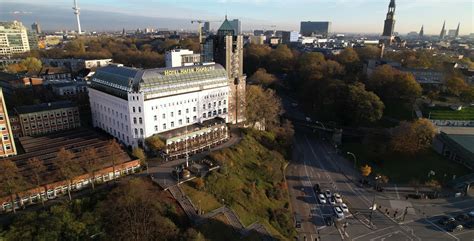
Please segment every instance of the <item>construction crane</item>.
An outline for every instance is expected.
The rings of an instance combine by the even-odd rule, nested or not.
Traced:
[[[203,44],[203,37],[202,28],[202,24],[207,22],[211,23],[209,22],[222,22],[220,21],[216,21],[200,20],[193,20],[192,19],[191,24],[198,23],[198,27],[199,41],[200,44]]]

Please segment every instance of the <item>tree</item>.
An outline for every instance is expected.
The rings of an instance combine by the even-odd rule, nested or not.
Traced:
[[[367,177],[371,174],[372,170],[372,166],[371,168],[370,166],[366,164],[366,165],[360,167],[360,170],[363,177]]]
[[[18,73],[22,72],[26,72],[27,70],[25,66],[19,63],[15,63],[17,64],[11,64],[6,67],[6,71],[9,73],[15,74]]]
[[[90,178],[92,189],[95,190],[95,182],[96,172],[100,167],[100,160],[96,149],[92,147],[86,147],[88,148],[82,150],[81,152],[81,156],[82,156],[84,161],[82,162],[83,167],[87,172]]]
[[[29,159],[28,158],[27,165],[29,169],[33,175],[30,178],[31,181],[33,185],[35,185],[38,190],[41,186],[42,178],[42,176],[47,169],[43,162],[39,158],[35,157]],[[43,196],[39,195],[42,203],[43,208],[44,206],[44,200]]]
[[[195,182],[196,187],[198,190],[202,190],[205,186],[205,183],[203,178],[197,178]]]
[[[346,66],[352,64],[354,64],[360,61],[359,57],[356,51],[352,48],[345,48],[337,57],[337,61],[342,64]]]
[[[263,45],[250,44],[245,47],[244,52],[244,70],[247,75],[250,76],[259,68],[265,67],[266,65],[267,59],[272,50],[269,46]]]
[[[414,154],[430,147],[433,140],[436,134],[436,129],[432,122],[427,119],[419,119],[411,123],[405,121],[401,122],[399,126],[395,128],[393,138],[392,136],[391,145],[393,150],[409,154]]]
[[[467,84],[461,77],[448,77],[445,84],[448,92],[453,95],[458,96],[464,91],[468,89],[469,86]]]
[[[148,170],[148,165],[147,158],[145,154],[143,149],[138,147],[132,149],[132,155],[139,159],[140,159],[141,165],[145,165]]]
[[[375,46],[365,46],[367,47],[357,48],[355,50],[361,60],[378,59],[380,56],[380,52],[381,52],[380,48],[379,48]]]
[[[6,195],[10,196],[11,205],[12,207],[13,213],[16,213],[14,202],[15,201],[14,196],[19,190],[20,192],[23,182],[23,177],[20,173],[18,168],[14,162],[8,159],[0,161],[0,184],[2,187],[2,192]]]
[[[164,149],[166,145],[162,139],[158,136],[156,134],[145,139],[145,142],[148,148],[150,148],[154,151],[160,151]]]
[[[63,147],[61,147],[57,154],[55,159],[54,160],[54,164],[57,170],[57,173],[60,178],[68,182],[68,187],[67,191],[68,191],[69,200],[72,201],[71,192],[71,188],[73,180],[74,177],[77,176],[78,171],[79,167],[77,163],[73,161],[74,155],[71,151],[67,150]]]
[[[275,75],[267,73],[266,69],[262,68],[260,68],[248,79],[252,82],[258,83],[259,84],[265,87],[267,87],[273,84],[277,79]]]
[[[384,65],[377,67],[368,80],[366,84],[368,89],[375,92],[382,100],[403,100],[407,101],[412,102],[417,98],[421,96],[422,90],[421,86],[417,83],[413,75],[408,73],[401,72],[395,69],[388,65]]]
[[[364,86],[361,84],[357,84],[353,85],[350,85],[348,91],[349,91],[346,102],[347,104],[345,107],[346,111],[340,112],[346,115],[345,121],[348,122],[351,120],[355,123],[361,124],[362,123],[372,123],[377,121],[381,119],[385,107],[383,103],[377,95],[372,92],[366,91]]]
[[[27,58],[22,61],[21,60],[21,65],[25,66],[25,68],[29,74],[37,74],[41,71],[42,67],[42,62],[38,59],[34,57],[27,57]]]
[[[474,102],[474,87],[470,87],[462,91],[460,95],[460,100],[465,103],[468,104],[470,104]]]
[[[438,97],[439,99],[439,91],[435,91],[431,90],[433,91],[429,91],[427,95],[427,96],[430,100],[430,103],[434,103],[432,102],[437,99]]]
[[[161,198],[151,182],[140,179],[133,179],[130,181],[121,185],[110,193],[107,199],[98,210],[102,210],[103,219],[108,221],[104,225],[109,240],[126,241],[150,241],[159,240],[168,241],[175,240],[179,235],[179,230],[173,222],[164,215],[167,211],[161,203],[156,201]]]
[[[276,95],[274,91],[270,89],[264,90],[262,87],[253,85],[254,86],[249,86],[246,92],[246,118],[249,123],[255,128],[257,123],[261,123],[266,128],[270,128],[278,123],[278,116],[282,110],[281,105],[280,99]]]
[[[113,177],[114,181],[116,179],[116,175],[115,171],[117,162],[119,162],[120,155],[122,152],[122,150],[119,143],[114,139],[111,140],[107,142],[109,143],[106,146],[106,151],[108,155],[108,160],[112,163],[113,173]]]
[[[288,73],[293,69],[294,65],[294,59],[293,52],[286,46],[288,45],[280,44],[277,48],[270,53],[268,57],[268,67],[267,69],[272,73],[280,73],[278,74]]]

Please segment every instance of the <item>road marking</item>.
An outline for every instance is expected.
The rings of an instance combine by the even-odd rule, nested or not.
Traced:
[[[395,183],[394,185],[397,197],[397,199],[401,199],[400,198],[397,185]]]
[[[451,234],[444,229],[440,227],[434,223],[429,220],[425,218],[425,222],[426,221],[431,224],[431,225],[435,227],[444,233],[445,233],[452,237],[456,240],[459,241],[459,240],[460,239],[455,236]]]
[[[361,238],[365,237],[372,234],[386,230],[390,228],[396,227],[394,226],[390,226],[388,227],[374,231],[363,235],[361,235],[352,239],[354,241]]]

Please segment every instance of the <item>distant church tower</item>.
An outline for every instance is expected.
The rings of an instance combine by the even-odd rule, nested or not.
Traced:
[[[460,24],[459,22],[455,33],[455,38],[459,37],[460,29]]]
[[[440,40],[443,40],[444,39],[446,35],[445,22],[446,21],[444,21],[442,29],[440,33]]]
[[[389,37],[395,36],[394,35],[395,21],[394,17],[395,13],[395,8],[396,8],[395,4],[395,0],[391,0],[390,4],[389,5],[388,11],[385,22],[382,36]]]
[[[423,24],[419,33],[419,37],[422,38],[424,37],[424,27]]]

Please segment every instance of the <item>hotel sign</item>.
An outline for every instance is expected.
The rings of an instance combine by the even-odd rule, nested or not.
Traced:
[[[173,70],[175,69],[165,70],[163,73],[163,75],[167,76],[172,75],[176,75],[193,73],[208,72],[209,72],[215,69],[215,67],[213,66],[206,66],[208,67],[203,67],[187,68],[179,69]]]

